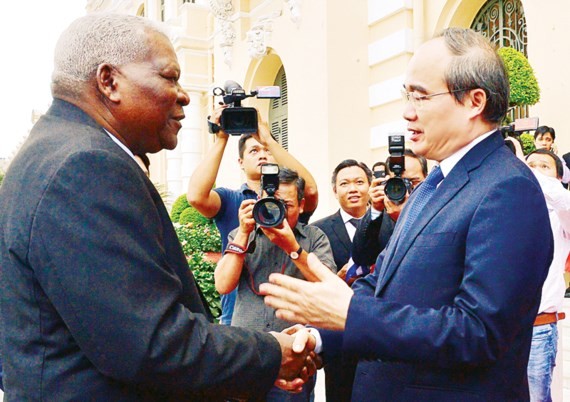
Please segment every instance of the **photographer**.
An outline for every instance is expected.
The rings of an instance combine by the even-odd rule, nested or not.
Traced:
[[[359,265],[370,265],[374,264],[379,253],[383,250],[391,236],[398,218],[409,196],[409,192],[399,204],[385,196],[384,188],[387,178],[381,177],[375,177],[371,184],[369,192],[372,205],[361,220],[353,239],[352,248],[352,257],[354,262]],[[409,149],[405,149],[404,153],[405,168],[400,177],[409,181],[412,190],[422,182],[427,175],[427,162],[425,158],[417,155]],[[387,160],[387,166],[390,167],[390,156]]]
[[[258,116],[258,132],[254,134],[245,134],[240,137],[238,150],[239,154],[238,162],[246,177],[246,182],[237,190],[226,188],[213,188],[229,137],[221,128],[216,134],[216,140],[204,159],[195,170],[190,179],[187,195],[188,202],[203,215],[208,218],[213,218],[220,233],[222,242],[222,249],[226,249],[228,233],[239,225],[238,212],[241,202],[247,199],[256,199],[260,186],[260,166],[265,163],[275,162],[296,170],[305,181],[304,191],[305,197],[305,211],[301,219],[305,223],[317,207],[318,199],[317,185],[313,177],[306,168],[289,153],[271,136],[268,126]],[[222,315],[219,322],[226,325],[230,325],[235,299],[235,293],[227,295],[222,295]],[[211,123],[219,125],[222,111],[228,107],[224,105],[217,108],[210,118]]]
[[[290,326],[289,322],[278,319],[273,308],[266,306],[262,297],[258,291],[259,284],[266,282],[270,274],[276,272],[302,279],[316,280],[307,268],[307,253],[313,253],[334,272],[336,271],[330,244],[325,234],[318,227],[308,226],[298,220],[305,203],[303,192],[305,185],[304,180],[294,171],[284,168],[279,171],[279,182],[275,197],[286,205],[286,217],[280,225],[275,227],[256,227],[253,212],[255,201],[250,199],[242,201],[239,211],[239,227],[233,230],[228,237],[229,242],[222,258],[218,263],[214,276],[216,289],[222,294],[227,294],[237,288],[237,298],[231,325],[266,331],[280,331]],[[308,401],[313,386],[307,385],[301,394],[293,396],[274,387],[267,396],[267,401]]]

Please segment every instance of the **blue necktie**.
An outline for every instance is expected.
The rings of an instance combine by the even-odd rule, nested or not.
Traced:
[[[443,179],[443,175],[439,166],[435,166],[427,177],[417,189],[417,194],[413,201],[409,207],[409,211],[403,224],[403,227],[399,237],[402,238],[407,232],[425,207],[437,188],[437,186]]]

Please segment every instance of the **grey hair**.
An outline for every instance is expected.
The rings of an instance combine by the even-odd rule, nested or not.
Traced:
[[[70,93],[79,91],[78,84],[89,81],[95,74],[99,65],[103,63],[107,63],[118,66],[141,60],[146,56],[149,49],[149,44],[147,40],[147,33],[153,31],[168,35],[161,27],[147,19],[130,15],[105,13],[93,13],[77,19],[62,33],[56,45],[54,57],[54,70],[52,76],[52,93],[55,88]]]
[[[507,74],[501,58],[488,40],[480,34],[470,29],[458,28],[447,28],[434,37],[442,37],[448,49],[454,57],[445,74],[445,80],[449,91],[458,91],[453,94],[458,102],[462,103],[466,92],[458,90],[484,89],[487,97],[487,101],[482,116],[490,123],[500,123],[508,110],[509,102],[509,84]]]

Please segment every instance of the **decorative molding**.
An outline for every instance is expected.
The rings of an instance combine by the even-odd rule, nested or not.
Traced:
[[[224,58],[224,62],[229,66],[231,66],[232,60],[232,48],[236,38],[236,34],[231,18],[234,12],[232,0],[209,0],[210,10],[216,19],[222,34],[222,39],[220,43],[220,47],[222,50]]]
[[[412,0],[385,0],[381,1],[375,0],[368,0],[368,24],[372,25],[397,13],[406,9],[410,10],[413,6]]]
[[[389,35],[384,38],[374,42],[368,46],[368,52],[369,66],[374,66],[374,65],[404,53],[413,53],[413,29],[405,28],[401,30]]]
[[[405,79],[405,75],[400,75],[370,86],[369,89],[369,107],[373,108],[401,99],[401,90]]]
[[[301,20],[301,0],[284,0],[284,1],[288,8],[289,8],[291,21],[297,24],[299,24]]]
[[[250,57],[259,59],[267,54],[267,50],[271,37],[272,27],[274,19],[280,16],[281,12],[279,11],[260,18],[247,33],[246,37],[248,52]]]

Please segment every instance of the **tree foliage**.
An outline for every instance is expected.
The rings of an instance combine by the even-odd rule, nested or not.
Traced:
[[[519,136],[522,143],[523,151],[524,155],[527,155],[536,149],[534,143],[534,136],[528,133],[524,133]]]
[[[510,105],[514,106],[535,105],[540,99],[540,89],[533,70],[526,57],[521,52],[509,47],[503,47],[497,51],[504,63],[508,76],[510,87]]]

